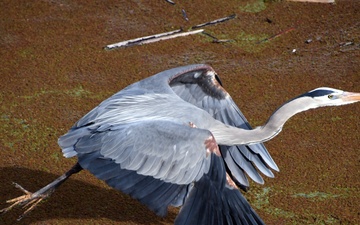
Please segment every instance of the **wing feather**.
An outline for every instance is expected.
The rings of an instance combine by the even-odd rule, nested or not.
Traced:
[[[211,158],[212,158],[211,166],[209,172],[202,177],[199,181],[195,183],[189,195],[179,213],[175,221],[175,225],[190,224],[206,225],[211,224],[217,225],[240,224],[247,224],[252,225],[259,224],[263,225],[264,223],[241,194],[240,190],[227,186],[225,165],[222,159],[212,154]]]
[[[238,166],[247,172],[248,176],[256,182],[262,184],[264,183],[263,179],[257,171],[249,159],[246,159],[243,154],[238,154],[238,152],[233,151],[229,151],[231,157],[235,162]]]
[[[146,157],[146,159],[139,169],[137,170],[139,174],[149,174],[149,176],[154,176],[158,171],[160,167],[159,161],[160,163],[160,158],[148,157]]]
[[[72,146],[64,146],[64,144],[72,144],[74,151],[78,153],[80,164],[82,159],[79,155],[87,154],[91,152],[100,151],[101,157],[111,159],[123,169],[135,171],[142,175],[149,176],[169,182],[180,184],[187,184],[195,180],[199,174],[206,173],[205,169],[209,167],[202,167],[201,164],[209,164],[209,160],[206,154],[205,140],[211,136],[210,131],[199,129],[169,121],[142,121],[142,122],[114,125],[108,126],[107,129],[103,129],[104,126],[92,126],[79,128],[88,130],[88,135],[83,131],[79,132],[84,136],[78,136],[78,131],[74,129],[74,134],[79,139],[70,141],[71,131],[64,136],[65,142],[60,138],[59,143],[66,149]]]
[[[173,203],[171,202],[178,202],[179,205],[182,205],[189,188],[189,185],[181,185],[172,183],[168,183],[159,179],[156,179],[151,176],[146,176],[139,174],[135,171],[123,169],[111,159],[103,157],[98,150],[90,153],[79,153],[78,155],[81,166],[85,168],[95,175],[96,177],[105,181],[110,186],[127,194],[143,203],[160,216],[165,216],[167,212],[167,207]]]
[[[59,144],[67,156],[77,155],[80,165],[111,186],[137,199],[159,215],[164,216],[169,205],[182,205],[193,182],[200,179],[210,169],[210,159],[206,151],[205,141],[212,136],[210,131],[189,126],[175,121],[165,120],[146,120],[118,124],[114,122],[106,123],[110,121],[107,117],[103,120],[93,116],[96,112],[88,114],[93,121],[82,120],[81,127],[74,126],[68,133],[59,138]],[[96,114],[105,115],[97,111]]]
[[[252,129],[245,117],[225,90],[221,86],[218,81],[218,77],[211,67],[205,65],[198,66],[193,69],[175,77],[169,82],[172,89],[180,98],[206,111],[216,119],[228,125],[246,129]],[[248,182],[243,173],[247,173],[253,180],[259,183],[264,182],[256,168],[262,173],[270,178],[274,176],[270,168],[278,171],[279,169],[263,144],[259,143],[260,144],[236,146],[221,146],[222,156],[227,155],[225,161],[233,177],[242,185],[248,186]]]

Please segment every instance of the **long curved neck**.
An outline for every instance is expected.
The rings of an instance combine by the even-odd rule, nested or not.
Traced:
[[[275,111],[264,125],[251,130],[242,129],[222,124],[218,124],[211,130],[218,144],[225,145],[236,145],[251,144],[263,142],[267,141],[271,139],[281,132],[282,128],[286,121],[296,114],[300,112],[305,111],[312,108],[316,108],[316,105],[312,104],[313,103],[308,101],[311,99],[296,98],[288,102],[283,105]]]

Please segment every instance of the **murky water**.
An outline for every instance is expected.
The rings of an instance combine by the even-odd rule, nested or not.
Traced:
[[[75,160],[63,158],[57,144],[57,138],[66,132],[77,120],[107,97],[135,81],[172,67],[195,63],[207,63],[213,66],[222,78],[222,82],[254,127],[263,124],[274,109],[290,98],[317,87],[326,86],[352,91],[360,91],[360,1],[340,1],[333,5],[268,1],[176,1],[176,6],[163,1],[86,1],[1,1],[0,6],[0,52],[1,56],[0,77],[1,126],[0,177],[0,208],[5,207],[5,201],[21,194],[10,183],[14,181],[33,191],[48,183],[71,167]],[[318,109],[298,115],[286,124],[281,134],[266,145],[280,169],[273,180],[266,178],[264,186],[252,183],[250,191],[244,194],[255,209],[268,224],[360,224],[359,203],[360,199],[359,118],[360,104],[334,108]],[[176,215],[177,209],[171,209],[168,217],[164,219],[157,217],[143,206],[125,195],[111,189],[86,171],[69,179],[48,201],[43,203],[19,224],[171,224]],[[238,15],[236,19],[204,28],[206,32],[219,39],[228,39],[233,41],[224,43],[216,43],[208,36],[199,34],[146,45],[108,51],[102,50],[105,45],[133,38],[184,28],[234,14]],[[21,213],[20,208],[0,218],[0,224],[12,224]],[[181,9],[186,11],[188,21],[182,16]]]

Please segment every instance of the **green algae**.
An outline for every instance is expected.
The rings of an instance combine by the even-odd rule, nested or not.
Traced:
[[[250,52],[254,53],[259,52],[265,49],[266,45],[266,43],[260,43],[264,40],[270,36],[267,34],[262,33],[260,34],[251,34],[243,32],[239,32],[236,36],[235,38],[236,42],[236,45],[243,50],[247,51],[245,52]]]
[[[262,11],[266,9],[266,5],[264,1],[265,0],[253,0],[251,1],[246,1],[246,4],[241,4],[240,8],[239,6],[240,11],[244,12],[253,13],[257,13]]]
[[[328,193],[322,192],[311,192],[307,193],[298,193],[291,195],[296,198],[299,197],[306,198],[310,199],[314,201],[323,201],[330,198],[336,198],[341,196],[342,195]]]
[[[276,207],[275,207],[271,204],[270,203],[270,199],[271,195],[275,194],[276,191],[273,188],[269,187],[265,187],[260,189],[256,189],[251,191],[254,196],[255,200],[251,200],[251,205],[255,208],[263,211],[270,215],[274,216],[278,218],[292,218],[297,215],[296,214],[292,212]]]
[[[356,189],[342,188],[337,188],[333,189],[334,193],[317,191],[311,192],[303,192],[292,194],[292,190],[288,188],[286,189],[280,188],[276,189],[272,187],[265,187],[263,188],[257,188],[251,189],[248,193],[252,197],[250,202],[255,209],[260,210],[276,218],[281,219],[281,218],[292,221],[292,224],[300,224],[309,223],[317,225],[328,224],[339,224],[339,219],[335,216],[331,215],[321,214],[315,213],[306,208],[304,208],[298,212],[293,211],[274,206],[271,202],[271,198],[274,196],[290,196],[293,198],[301,198],[309,200],[315,202],[321,202],[332,201],[339,198],[348,198],[357,197],[359,194]]]
[[[269,35],[264,33],[257,34],[253,34],[247,33],[243,31],[238,31],[240,32],[235,32],[227,34],[213,34],[214,38],[215,37],[219,40],[225,40],[225,44],[236,46],[238,48],[246,52],[251,53],[257,53],[263,51],[268,45],[262,40],[267,40],[265,39],[269,37]],[[202,42],[207,42],[211,39],[210,38],[206,38],[202,40],[204,41]]]
[[[53,94],[58,95],[62,95],[64,94],[73,97],[91,97],[91,93],[92,94],[90,91],[86,90],[80,85],[81,86],[76,87],[72,89],[63,91],[64,90],[52,90],[42,89],[39,91],[31,95],[27,95],[21,97],[23,98],[28,99],[38,98],[44,95],[51,95]]]

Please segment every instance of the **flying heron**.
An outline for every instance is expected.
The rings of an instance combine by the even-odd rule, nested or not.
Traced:
[[[59,138],[58,142],[65,157],[77,157],[78,161],[70,170],[48,185],[33,193],[16,184],[26,194],[6,202],[13,204],[0,211],[4,213],[18,205],[24,205],[29,208],[18,218],[20,219],[29,212],[73,174],[86,169],[112,187],[125,193],[138,200],[160,216],[166,216],[168,206],[182,206],[174,224],[265,224],[242,195],[238,188],[245,189],[249,186],[247,175],[259,184],[264,182],[258,171],[269,177],[273,177],[272,170],[278,171],[278,167],[262,143],[269,140],[278,134],[287,120],[299,112],[323,106],[339,106],[360,101],[360,93],[354,93],[323,87],[312,90],[290,100],[277,109],[263,126],[252,129],[244,116],[222,86],[219,78],[214,70],[208,65],[198,64],[169,69],[130,85],[101,103],[82,118],[64,135]]]

